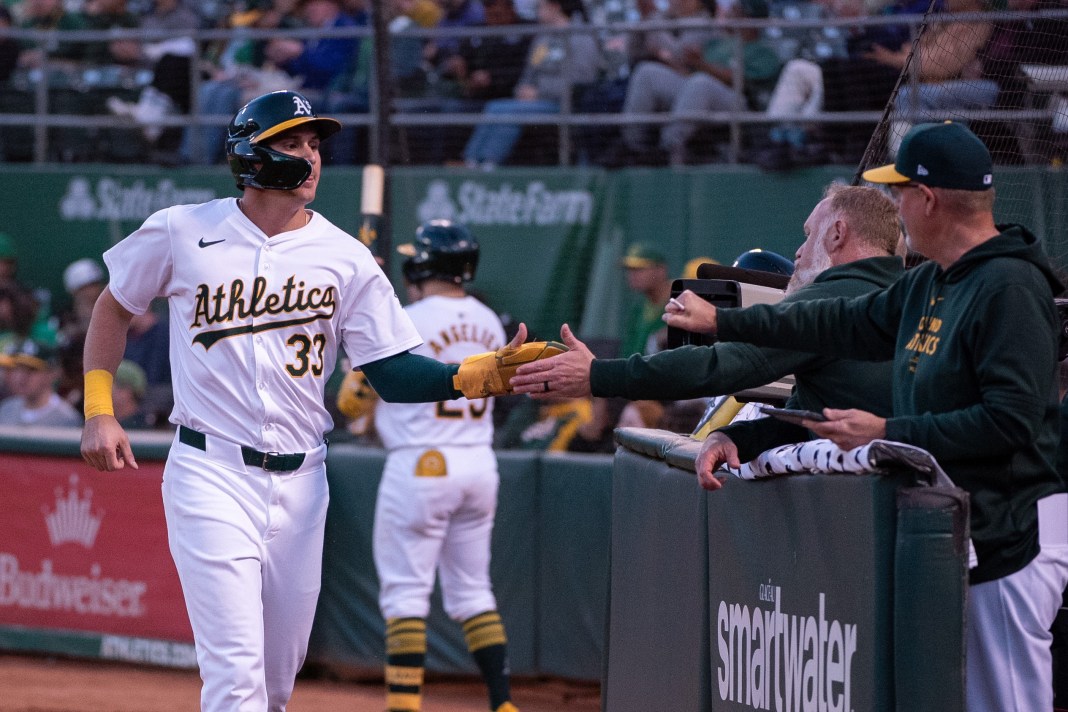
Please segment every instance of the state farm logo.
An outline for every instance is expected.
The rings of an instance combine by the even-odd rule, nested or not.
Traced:
[[[49,512],[46,506],[43,510],[50,540],[53,546],[69,542],[78,543],[88,549],[93,547],[102,519],[102,511],[94,515],[91,509],[92,499],[92,489],[84,488],[84,496],[79,492],[77,475],[72,474],[69,479],[70,487],[66,492],[61,488],[56,488],[55,508]]]
[[[514,188],[509,182],[495,184],[488,180],[484,181],[464,180],[459,186],[455,199],[450,193],[450,184],[443,180],[433,180],[427,186],[427,193],[417,206],[417,215],[421,221],[439,218],[454,220],[468,225],[491,226],[527,226],[586,225],[591,222],[595,203],[594,194],[588,190],[552,190],[544,182],[535,180]]]

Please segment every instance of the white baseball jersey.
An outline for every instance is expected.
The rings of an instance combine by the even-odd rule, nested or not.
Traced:
[[[145,313],[154,297],[165,296],[169,303],[172,376],[175,404],[170,421],[264,451],[299,452],[315,449],[333,424],[324,404],[324,383],[333,371],[339,343],[355,365],[371,362],[418,346],[422,342],[389,282],[366,247],[315,212],[305,227],[268,238],[241,211],[235,198],[227,198],[196,205],[175,206],[153,214],[142,227],[105,253],[112,294],[123,307],[135,314]]]
[[[464,398],[437,403],[380,403],[375,412],[375,426],[386,449],[402,447],[429,447],[446,444],[455,445],[491,445],[493,437],[492,414],[493,398],[469,400]],[[467,356],[495,350],[507,343],[499,317],[489,308],[474,297],[456,298],[430,295],[404,308],[425,340],[423,345],[412,351],[442,362],[459,364]]]
[[[440,574],[444,606],[448,615],[460,621],[497,608],[489,576],[490,544],[499,482],[496,458],[492,448],[492,399],[459,400],[419,404],[379,403],[375,412],[376,429],[389,452],[379,488],[373,532],[373,554],[380,582],[379,605],[384,617],[426,617],[436,571]],[[505,344],[504,330],[496,314],[473,297],[428,296],[406,307],[425,342],[416,352],[448,363],[458,363],[468,356],[499,348]]]

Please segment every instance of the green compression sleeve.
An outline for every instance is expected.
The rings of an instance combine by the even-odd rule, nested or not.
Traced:
[[[382,399],[387,402],[403,402],[407,403],[444,401],[462,397],[462,393],[452,387],[452,377],[458,370],[458,365],[442,363],[433,359],[406,351],[406,352],[365,364],[361,368],[371,385]]]

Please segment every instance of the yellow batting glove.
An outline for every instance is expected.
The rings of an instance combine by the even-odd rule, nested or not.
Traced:
[[[461,362],[458,373],[453,376],[453,387],[462,392],[466,398],[478,398],[510,394],[512,390],[509,382],[518,367],[524,364],[553,357],[569,350],[566,345],[553,341],[536,341],[522,344],[516,348],[503,347],[495,351],[469,356]]]

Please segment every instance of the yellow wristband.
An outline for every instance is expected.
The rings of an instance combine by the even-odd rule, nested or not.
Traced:
[[[114,415],[112,395],[113,374],[103,369],[94,369],[84,374],[84,415],[86,420],[101,414]]]

